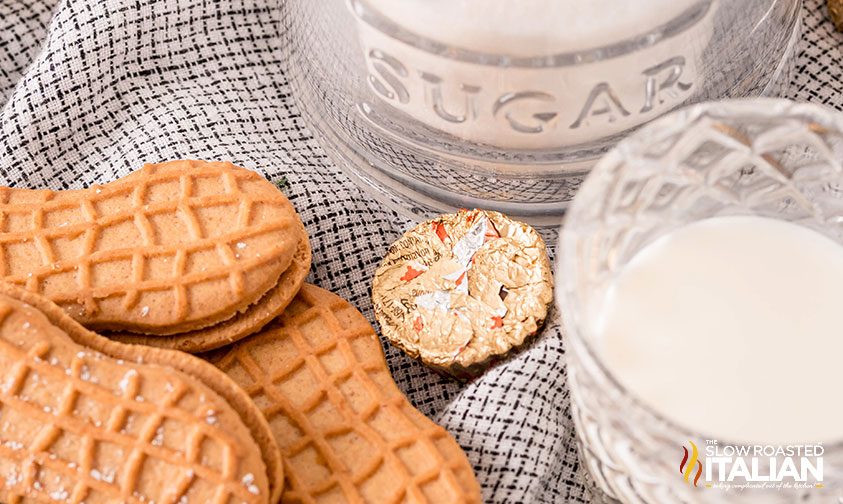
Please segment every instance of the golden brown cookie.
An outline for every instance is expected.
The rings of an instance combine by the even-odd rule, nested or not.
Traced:
[[[290,266],[281,276],[277,285],[268,292],[256,303],[250,306],[245,312],[239,313],[232,318],[218,324],[206,328],[165,337],[128,333],[103,333],[107,338],[130,344],[147,345],[193,353],[209,351],[232,343],[258,331],[282,313],[298,292],[303,284],[311,266],[311,249],[305,232],[305,237],[300,243]]]
[[[50,298],[87,328],[165,335],[193,331],[225,321],[253,304],[278,284],[281,274],[288,269],[302,237],[300,222],[292,205],[275,186],[256,173],[224,162],[172,161],[148,166],[112,183],[83,190],[54,191],[0,188],[0,278]]]
[[[26,502],[232,502],[271,503],[271,485],[261,447],[237,407],[225,395],[237,395],[236,386],[227,378],[195,358],[180,353],[131,347],[111,342],[86,330],[48,300],[7,284],[0,284],[0,482],[0,501],[9,503]],[[202,368],[206,371],[195,374],[177,369]],[[170,366],[168,360],[181,361],[180,366]],[[209,384],[209,377],[223,383]],[[99,349],[118,350],[112,354]]]
[[[307,283],[279,319],[261,332],[206,356],[245,389],[266,415],[284,457],[286,480],[282,503],[315,503],[406,502],[440,504],[481,502],[480,490],[466,455],[451,436],[413,407],[392,380],[377,336],[365,318],[349,303],[335,295]]]

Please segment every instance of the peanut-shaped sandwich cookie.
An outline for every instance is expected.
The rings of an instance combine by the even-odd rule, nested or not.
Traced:
[[[480,489],[466,455],[450,434],[414,408],[392,380],[377,336],[365,317],[346,301],[320,288],[306,284],[280,318],[260,332],[232,345],[205,356],[237,382],[259,404],[271,426],[284,458],[286,480],[282,503],[325,502],[350,503],[366,502],[379,503],[407,502],[437,504],[472,504],[481,502]]]
[[[150,165],[106,185],[80,190],[56,191],[0,188],[0,279],[49,298],[90,330],[115,332],[117,336],[144,335],[145,343],[191,351],[205,350],[239,339],[254,331],[282,311],[303,282],[310,263],[310,250],[305,231],[292,205],[276,186],[255,172],[223,162],[175,161]]]
[[[267,439],[268,423],[259,421],[254,404],[226,377],[208,364],[186,354],[152,348],[132,347],[112,342],[84,329],[50,301],[8,284],[0,284],[0,501],[11,504],[24,502],[227,503],[271,504],[281,493],[282,475],[276,447]]]

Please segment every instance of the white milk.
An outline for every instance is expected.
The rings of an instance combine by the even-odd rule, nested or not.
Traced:
[[[782,443],[823,442],[843,439],[843,402],[839,393],[843,366],[843,247],[817,232],[791,223],[758,217],[724,217],[697,222],[666,235],[643,249],[627,264],[609,290],[597,329],[597,348],[610,372],[632,393],[665,416],[690,429],[722,440]]]
[[[378,100],[428,126],[462,139],[497,147],[517,149],[553,149],[595,141],[643,123],[680,104],[694,93],[700,60],[711,35],[713,10],[697,0],[484,0],[346,0],[359,21],[357,26],[368,72],[367,82]],[[673,37],[660,39],[660,26],[671,24]],[[436,48],[422,47],[428,43],[439,44]],[[426,41],[412,41],[413,36]]]

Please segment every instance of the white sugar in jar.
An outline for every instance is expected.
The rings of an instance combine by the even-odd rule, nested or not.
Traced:
[[[605,0],[287,0],[282,11],[285,75],[307,124],[341,169],[375,199],[413,218],[425,219],[461,208],[488,208],[537,225],[555,225],[593,163],[619,140],[643,124],[679,106],[711,99],[775,94],[782,83],[788,82],[799,31],[800,0]]]
[[[651,0],[645,5],[627,0],[588,2],[573,0],[519,0],[515,8],[511,0],[352,0],[351,5],[358,17],[361,42],[369,70],[369,85],[379,99],[431,127],[471,142],[504,148],[535,149],[571,146],[610,136],[646,121],[692,97],[701,57],[712,31],[712,10],[708,3],[695,0]],[[664,35],[664,27],[672,24],[690,43],[678,45],[654,42]]]

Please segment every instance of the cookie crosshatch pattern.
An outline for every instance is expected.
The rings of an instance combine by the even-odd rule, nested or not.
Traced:
[[[373,322],[369,289],[373,273],[388,248],[411,224],[361,194],[325,155],[306,127],[291,95],[281,59],[286,20],[283,0],[150,0],[142,3],[126,0],[33,0],[26,2],[0,2],[0,35],[0,59],[0,183],[20,187],[78,189],[111,181],[146,163],[185,158],[226,160],[256,170],[278,183],[285,179],[284,190],[302,216],[313,246],[312,282],[347,299]],[[484,502],[508,503],[588,502],[571,423],[561,334],[556,323],[551,321],[533,347],[464,387],[444,379],[386,345],[385,350],[392,375],[414,405],[448,429],[466,451],[482,487]],[[840,66],[843,34],[835,34],[825,14],[825,0],[805,0],[802,49],[787,97],[843,108],[843,75]]]
[[[275,187],[257,174],[224,163],[178,162],[147,166],[123,180],[80,191],[52,191],[0,188],[0,278],[50,298],[83,324],[96,329],[122,329],[167,334],[203,327],[228,318],[258,299],[288,267],[301,237],[294,209]]]
[[[302,229],[303,237],[298,246],[290,266],[279,278],[278,284],[245,311],[237,314],[233,317],[209,327],[165,337],[126,332],[107,332],[103,334],[110,339],[129,344],[138,344],[178,350],[190,353],[196,353],[208,351],[227,345],[257,331],[275,318],[293,298],[308,274],[311,263],[311,251],[309,242]],[[298,227],[304,227],[299,222]]]
[[[259,460],[243,456],[250,451],[242,445],[245,427],[232,425],[233,415],[222,411],[229,407],[204,386],[171,372],[110,358],[77,345],[41,313],[19,301],[0,294],[0,423],[3,433],[0,443],[0,499],[10,504],[37,499],[69,503],[119,501],[130,503],[163,502],[266,503],[268,490],[255,484],[255,475],[265,469]],[[169,474],[167,482],[156,479],[156,474]]]
[[[306,285],[276,324],[212,356],[211,360],[247,391],[264,413],[284,456],[287,481],[283,502],[428,502],[432,504],[480,503],[480,494],[469,463],[462,451],[446,431],[412,407],[393,382],[374,331],[363,316],[343,299],[312,285]]]

